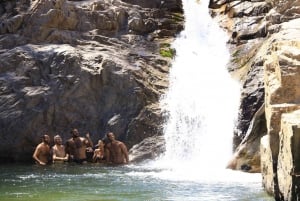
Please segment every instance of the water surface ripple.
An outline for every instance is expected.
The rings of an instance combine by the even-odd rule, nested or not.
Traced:
[[[154,201],[218,201],[222,200],[227,201],[271,201],[272,199],[262,190],[260,179],[257,179],[258,175],[239,173],[240,181],[234,180],[230,182],[223,179],[211,179],[207,178],[203,180],[199,179],[183,178],[175,179],[168,170],[164,170],[140,166],[132,165],[120,167],[109,167],[92,164],[85,165],[54,165],[45,167],[41,167],[34,165],[0,165],[0,201],[39,201],[43,200],[52,201],[141,201],[149,200]],[[241,177],[245,177],[245,181],[241,181]]]

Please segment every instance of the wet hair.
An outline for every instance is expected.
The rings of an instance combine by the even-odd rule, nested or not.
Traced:
[[[55,135],[54,137],[54,141],[55,140],[59,138],[61,138],[61,136],[59,135]]]
[[[45,138],[50,136],[46,134],[45,134],[41,136],[41,138],[43,141],[47,139]]]
[[[114,133],[112,132],[108,132],[106,135],[107,139],[109,136],[109,134],[113,134],[114,136]]]
[[[109,144],[111,141],[109,137],[110,133],[111,134],[115,137],[114,133],[113,132],[109,132],[106,134],[106,138]]]
[[[72,135],[78,137],[79,136],[79,132],[78,129],[74,128],[69,132],[72,134]],[[76,132],[76,136],[75,134]]]
[[[96,143],[95,147],[100,147],[100,143],[102,142],[105,146],[105,142],[101,139],[99,139],[97,145]]]

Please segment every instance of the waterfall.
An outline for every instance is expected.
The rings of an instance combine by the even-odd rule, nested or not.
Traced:
[[[176,50],[176,56],[171,67],[169,76],[170,84],[168,91],[161,99],[161,107],[165,110],[167,118],[164,134],[166,142],[166,151],[160,162],[173,169],[178,169],[182,168],[186,171],[194,171],[190,169],[195,167],[195,171],[204,170],[211,170],[217,168],[225,169],[226,164],[231,156],[234,121],[238,110],[239,96],[239,86],[237,82],[233,80],[227,70],[226,65],[229,60],[229,54],[226,44],[227,38],[226,34],[210,16],[208,8],[208,0],[196,1],[198,0],[183,0],[183,5],[185,20],[185,28],[176,39],[172,45]]]

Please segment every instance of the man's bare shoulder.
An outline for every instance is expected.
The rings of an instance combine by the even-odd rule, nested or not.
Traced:
[[[116,143],[120,146],[126,146],[123,142],[119,141]]]
[[[43,148],[48,148],[50,146],[43,143],[41,143],[37,145],[37,147],[38,149]]]
[[[37,145],[36,149],[38,150],[42,148],[43,146],[43,144],[41,143]]]
[[[72,138],[71,138],[66,141],[67,145],[69,143],[73,143],[74,141],[74,139]]]
[[[40,152],[49,151],[50,151],[50,146],[43,143],[41,143],[36,147],[36,151]]]
[[[52,146],[53,151],[54,150],[58,150],[58,149],[57,145],[53,145],[55,146]]]

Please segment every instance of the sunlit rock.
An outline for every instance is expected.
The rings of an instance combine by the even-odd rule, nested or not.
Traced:
[[[133,146],[131,150],[130,148],[129,155],[129,161],[135,163],[141,162],[146,160],[150,160],[157,159],[165,150],[165,142],[163,137],[161,136],[155,136],[146,138],[141,142]]]
[[[252,119],[252,120],[247,133],[243,140],[238,146],[235,150],[235,151],[232,158],[229,162],[227,166],[227,168],[244,171],[245,172],[261,172],[261,165],[260,150],[260,138],[267,134],[266,123],[264,116],[265,116],[265,107],[263,104],[261,107],[256,113]],[[257,133],[260,133],[260,136],[257,136]]]
[[[285,1],[267,0],[269,1],[234,1],[230,2],[218,0],[213,0],[209,2],[213,15],[223,28],[227,30],[230,38],[228,42],[231,53],[231,59],[229,63],[228,68],[234,77],[241,80],[242,88],[241,92],[242,96],[237,127],[234,138],[234,152],[232,161],[228,164],[231,169],[249,169],[255,160],[254,164],[259,164],[259,155],[264,154],[272,154],[261,158],[273,159],[276,177],[276,165],[279,146],[279,136],[281,117],[282,113],[293,111],[299,108],[298,104],[299,100],[298,86],[299,74],[299,46],[297,38],[299,38],[299,3],[291,0]],[[270,142],[269,152],[260,153],[259,144],[259,139],[266,134],[269,134]],[[272,175],[263,180],[269,193],[274,191],[274,187],[268,184],[274,183]],[[266,160],[262,160],[261,168],[264,178],[266,178],[264,169]],[[262,106],[265,107],[264,114],[256,115]],[[273,171],[273,164],[268,164],[268,171]]]
[[[277,173],[278,177],[278,183],[280,194],[283,200],[297,200],[300,198],[300,194],[299,190],[300,186],[300,152],[299,148],[300,142],[300,129],[299,125],[300,121],[300,111],[299,110],[289,113],[283,114],[281,120],[281,130],[279,134],[280,136],[279,150],[278,161]]]
[[[279,133],[283,129],[282,120],[282,116],[287,113],[300,109],[299,101],[300,99],[300,93],[299,89],[300,83],[299,78],[300,74],[299,65],[300,44],[298,39],[299,37],[299,33],[296,28],[299,27],[298,19],[287,22],[281,24],[281,30],[270,38],[269,52],[265,62],[265,86],[266,94],[265,98],[266,112],[266,118],[271,152],[271,156],[273,165],[274,183],[274,193],[276,198],[280,197],[282,193],[278,190],[279,174],[276,170],[282,168],[276,165],[279,163],[278,158],[281,147]],[[270,183],[270,181],[264,180],[264,183]],[[285,140],[285,137],[281,138]]]
[[[120,1],[110,1],[106,0],[92,1],[42,0],[31,1],[27,0],[17,1],[1,1],[0,4],[0,62],[0,135],[1,139],[0,160],[5,161],[30,161],[34,148],[40,141],[40,136],[47,132],[51,138],[56,134],[60,134],[64,141],[70,137],[70,131],[71,127],[77,127],[82,135],[89,131],[94,142],[100,139],[109,131],[113,131],[118,139],[124,141],[129,148],[148,137],[162,135],[162,116],[158,103],[160,96],[168,86],[168,75],[171,59],[160,55],[160,44],[169,44],[182,26],[182,17],[172,23],[179,26],[164,27],[174,35],[155,34],[162,26],[157,27],[158,22],[173,18],[175,14],[170,10],[181,10],[180,5],[174,4],[169,8],[165,6],[163,11],[157,7],[146,8]],[[143,24],[134,33],[130,31],[129,19],[133,18],[135,14],[141,17]]]
[[[272,155],[270,147],[270,140],[268,135],[265,135],[265,136],[261,138],[260,148],[261,160],[261,165],[262,181],[262,185],[267,192],[272,195],[274,195],[274,180],[275,174],[274,176],[273,166]]]

